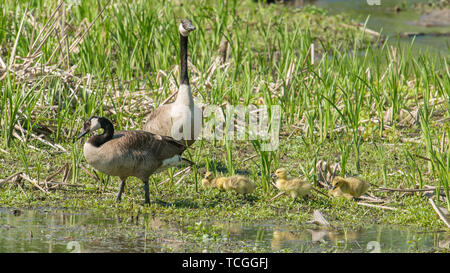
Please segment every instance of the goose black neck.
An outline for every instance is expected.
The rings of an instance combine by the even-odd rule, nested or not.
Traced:
[[[114,133],[114,129],[113,125],[108,119],[101,117],[100,116],[99,121],[102,129],[104,129],[104,130],[103,134],[97,135],[92,136],[89,140],[89,144],[90,143],[96,147],[99,147],[105,143],[113,138]]]
[[[187,54],[188,40],[188,36],[184,36],[180,34],[180,55],[181,63],[180,68],[181,66],[180,80],[180,84],[184,84],[189,85],[188,69],[187,60]]]

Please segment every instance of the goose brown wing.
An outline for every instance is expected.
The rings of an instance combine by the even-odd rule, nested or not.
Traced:
[[[135,156],[139,155],[147,157],[150,156],[155,159],[162,160],[173,157],[173,156],[182,154],[186,148],[184,141],[179,141],[167,136],[162,136],[143,131],[120,131],[115,133],[113,141],[117,141],[117,148],[123,151],[127,151],[132,152]]]

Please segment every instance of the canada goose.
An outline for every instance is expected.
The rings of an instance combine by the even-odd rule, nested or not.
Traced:
[[[84,123],[82,132],[78,135],[78,139],[90,132],[94,132],[102,128],[104,130],[103,134],[92,136],[85,142],[83,152],[87,162],[97,170],[106,174],[113,176],[119,176],[121,182],[116,201],[120,201],[125,185],[126,177],[133,176],[137,177],[144,182],[145,203],[149,204],[149,192],[148,179],[151,174],[159,172],[171,167],[180,165],[184,163],[192,164],[190,161],[181,157],[182,152],[187,148],[182,141],[177,141],[169,137],[158,135],[143,131],[122,131],[114,132],[113,124],[107,119],[103,117],[92,116]]]
[[[236,175],[228,177],[227,177],[225,181],[223,183],[223,189],[228,190],[232,190],[236,192],[237,193],[242,194],[245,196],[251,193],[256,189],[256,185],[246,177],[241,175]]]
[[[288,179],[287,176],[287,172],[285,168],[280,168],[276,170],[275,174],[278,178],[278,179],[275,184],[278,189],[285,192],[289,194],[294,198],[293,202],[295,201],[297,197],[303,197],[307,196],[310,192],[312,188],[312,185],[307,182],[302,180],[298,178]]]
[[[178,140],[181,139],[186,140],[187,147],[192,145],[200,134],[202,118],[202,113],[200,108],[195,105],[192,95],[191,88],[189,83],[187,57],[188,36],[191,31],[196,29],[189,19],[183,19],[179,26],[180,38],[180,57],[181,61],[180,68],[180,84],[178,93],[175,102],[158,107],[155,111],[148,116],[147,121],[144,126],[144,130],[148,132],[164,136],[170,136]]]
[[[336,189],[340,189],[341,191],[347,199],[352,199],[352,197],[356,197],[357,198],[359,197],[367,191],[369,187],[369,184],[365,181],[361,179],[355,177],[351,177],[343,178],[339,176],[338,176],[333,179],[332,186],[332,190]]]

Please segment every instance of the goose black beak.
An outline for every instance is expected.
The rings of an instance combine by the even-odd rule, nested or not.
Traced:
[[[331,190],[337,189],[336,188],[336,186],[331,186]]]
[[[197,28],[189,21],[187,25],[185,26],[186,30],[190,31],[189,32],[194,30]]]
[[[90,131],[82,131],[77,137],[77,139],[80,139],[81,138],[89,132]]]
[[[274,181],[277,177],[275,173],[272,173],[271,176],[271,177]]]

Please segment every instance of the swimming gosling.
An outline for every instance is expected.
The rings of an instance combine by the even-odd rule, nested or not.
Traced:
[[[361,196],[363,194],[368,191],[369,185],[367,182],[359,178],[354,177],[350,177],[344,178],[338,176],[333,179],[332,186],[332,190],[339,189],[347,199],[352,199],[352,197],[356,197],[357,198]]]
[[[285,168],[280,168],[275,171],[275,175],[279,178],[278,179],[275,184],[278,189],[287,193],[294,199],[293,202],[299,197],[305,198],[310,192],[313,186],[307,182],[302,180],[298,178],[288,179],[287,176],[287,172]]]
[[[79,139],[90,132],[94,132],[100,129],[104,129],[103,134],[91,136],[85,143],[83,151],[85,158],[89,164],[97,170],[111,176],[119,176],[121,182],[116,201],[120,201],[125,185],[126,179],[130,176],[135,176],[142,180],[144,184],[145,203],[150,204],[148,179],[150,175],[164,170],[168,168],[188,163],[193,164],[188,160],[181,157],[182,152],[186,149],[184,142],[175,140],[170,137],[162,136],[143,131],[122,131],[114,132],[113,124],[106,118],[97,116],[92,116],[84,123],[82,131],[77,138]]]

